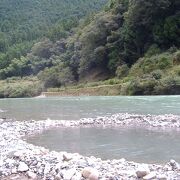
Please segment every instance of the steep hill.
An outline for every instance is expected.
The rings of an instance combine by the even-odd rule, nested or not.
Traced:
[[[86,15],[96,12],[104,6],[107,0],[52,0],[1,0],[0,3],[0,69],[6,68],[11,62],[15,58],[19,58],[26,55],[30,50],[35,41],[45,36],[52,40],[56,40],[62,37],[66,37],[69,33],[67,31],[78,24],[79,19]]]
[[[83,84],[92,81],[98,81],[102,85],[108,82],[112,85],[115,84],[121,84],[118,94],[131,95],[170,94],[180,94],[180,10],[180,0],[175,0],[110,0],[102,12],[89,16],[80,21],[79,25],[75,28],[66,24],[60,24],[65,30],[65,36],[53,38],[48,35],[42,40],[35,44],[27,55],[13,60],[6,68],[0,70],[0,78],[4,79],[8,77],[17,76],[23,77],[29,75],[37,76],[41,82],[44,89],[55,87],[59,88],[65,86]],[[103,84],[102,80],[106,80]]]

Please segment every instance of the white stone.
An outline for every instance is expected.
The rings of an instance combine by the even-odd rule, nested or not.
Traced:
[[[34,173],[30,171],[27,172],[28,177],[34,180],[37,178],[37,175]]]
[[[24,155],[23,151],[17,151],[12,155],[15,157],[19,158],[23,157],[23,153]]]
[[[88,180],[98,180],[99,176],[99,174],[95,172],[93,172],[89,175]]]
[[[82,171],[82,175],[84,178],[89,178],[91,174],[92,175],[92,179],[94,177],[97,176],[98,178],[99,174],[97,170],[91,167],[87,167],[83,169],[83,171]],[[92,180],[93,180],[93,179]]]
[[[80,180],[82,176],[80,172],[76,172],[76,174],[70,179],[73,180]]]
[[[136,172],[136,174],[138,178],[142,178],[148,174],[150,173],[150,171],[147,165],[143,165],[139,166]]]
[[[156,172],[151,172],[142,178],[144,179],[142,180],[151,180],[156,178]]]
[[[17,173],[17,169],[15,168],[14,167],[11,171],[12,174],[16,174]]]
[[[180,169],[179,165],[176,161],[172,159],[171,161],[170,159],[170,165],[171,165],[173,169]]]
[[[72,168],[74,169],[70,169],[63,172],[63,179],[66,180],[71,180],[72,178],[76,173],[76,169]]]
[[[167,176],[165,175],[158,175],[157,178],[159,180],[167,180]]]
[[[27,166],[28,165],[23,162],[20,162],[19,166],[18,167],[18,172],[25,172],[29,170],[29,167]]]
[[[82,174],[82,175],[84,178],[88,178],[90,175],[92,171],[92,168],[91,167],[87,167],[83,169]]]
[[[171,159],[170,161],[170,165],[173,166],[177,164],[175,160]]]
[[[49,173],[51,168],[49,163],[48,163],[45,165],[44,174],[48,174]]]
[[[68,153],[64,153],[63,156],[63,161],[70,161],[73,157],[73,155]]]
[[[118,161],[120,161],[120,163],[125,163],[126,161],[126,159],[122,158]]]

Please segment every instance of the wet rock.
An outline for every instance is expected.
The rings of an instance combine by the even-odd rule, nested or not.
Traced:
[[[18,172],[25,172],[29,170],[29,167],[27,166],[28,165],[23,162],[20,162],[19,166],[18,167]]]

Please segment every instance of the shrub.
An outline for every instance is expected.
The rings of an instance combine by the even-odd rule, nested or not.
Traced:
[[[161,79],[163,72],[160,70],[154,70],[151,74],[152,77],[157,80],[160,79]]]
[[[29,97],[33,97],[38,95],[42,92],[42,88],[38,81],[35,82],[31,81],[26,81],[23,79],[19,80],[12,80],[8,82],[9,81],[1,81],[0,84],[0,98],[12,98]]]
[[[121,66],[118,66],[116,72],[116,76],[120,79],[123,77],[127,76],[129,71],[129,67],[125,64]]]
[[[167,57],[163,57],[159,59],[157,63],[157,67],[160,69],[164,69],[170,67],[171,66],[171,62]]]
[[[176,64],[180,64],[180,50],[176,52],[173,57],[173,64],[178,65]]]
[[[121,93],[123,95],[152,95],[154,90],[155,85],[156,87],[157,81],[153,79],[147,79],[145,80],[137,78],[133,80],[127,83],[126,83],[122,86]]]
[[[180,94],[180,77],[178,76],[171,75],[167,76],[161,80],[155,88],[154,93],[157,94],[162,94],[167,95],[172,94],[170,95],[175,94]]]
[[[147,51],[145,55],[146,57],[150,57],[154,55],[160,54],[161,51],[157,44],[154,44],[151,46],[150,47]]]
[[[130,75],[138,77],[142,77],[143,74],[147,74],[153,72],[151,71],[159,70],[159,69],[163,71],[167,71],[167,69],[170,69],[173,65],[173,60],[172,62],[173,56],[173,54],[167,53],[161,53],[161,54],[150,56],[152,57],[147,57],[141,58],[133,65],[129,72]]]

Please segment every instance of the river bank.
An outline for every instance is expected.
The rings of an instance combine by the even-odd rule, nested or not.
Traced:
[[[0,146],[0,178],[4,180],[9,178],[16,179],[23,179],[27,178],[36,179],[64,179],[68,180],[72,179],[76,180],[85,179],[93,180],[100,179],[136,179],[140,178],[147,179],[180,179],[180,166],[176,161],[172,160],[165,165],[149,164],[142,164],[134,162],[129,162],[122,157],[118,160],[109,160],[103,161],[99,158],[93,157],[85,157],[77,153],[73,154],[62,152],[50,151],[42,147],[38,147],[27,143],[25,140],[27,136],[30,136],[48,129],[62,127],[71,127],[73,128],[83,126],[98,126],[107,127],[111,126],[116,127],[131,127],[138,126],[146,128],[169,130],[180,130],[180,116],[170,115],[161,115],[157,116],[147,115],[119,114],[116,114],[109,117],[85,118],[75,121],[52,120],[38,121],[31,121],[13,122],[10,120],[0,120],[0,135],[1,139]]]
[[[60,88],[52,88],[50,89],[46,92],[42,92],[41,95],[46,97],[61,96],[115,96],[120,95],[121,84],[116,84],[112,85],[101,85],[93,87],[85,87],[79,88],[75,86],[74,87]]]

